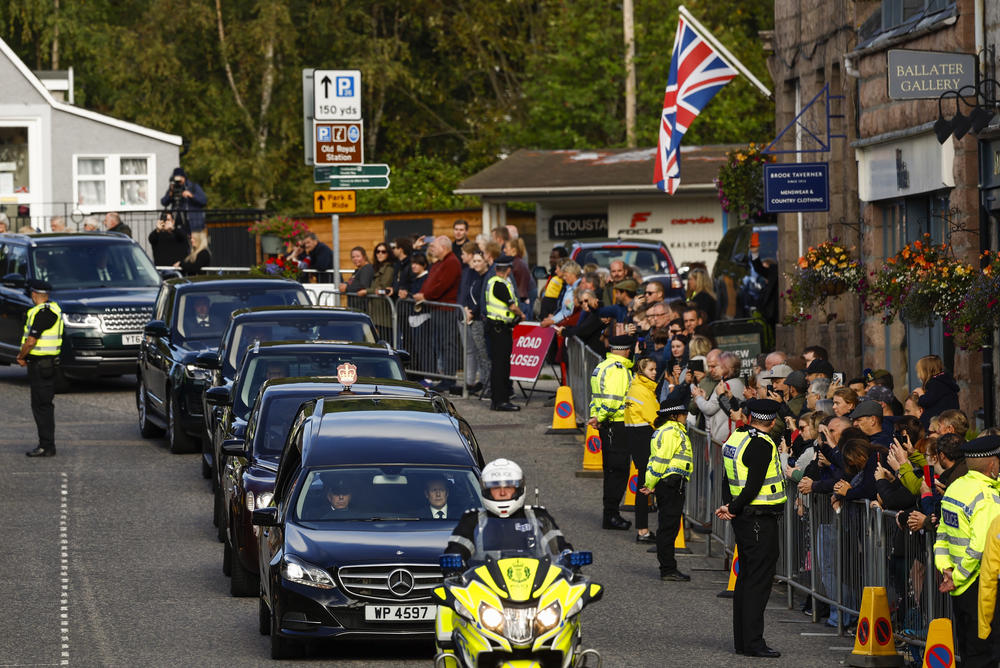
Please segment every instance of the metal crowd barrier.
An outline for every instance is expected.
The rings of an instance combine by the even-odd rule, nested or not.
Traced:
[[[359,296],[325,288],[309,290],[318,305],[344,306],[366,313],[371,317],[380,338],[390,342],[396,348],[407,351],[411,355],[406,367],[408,374],[419,377],[453,381],[462,387],[465,397],[464,368],[469,342],[469,329],[465,324],[465,310],[460,304],[425,301],[418,304],[411,299],[392,300],[388,296],[378,295]]]
[[[896,511],[888,511],[861,501],[842,504],[838,512],[832,507],[830,495],[820,494],[800,495],[794,485],[789,485],[776,579],[787,585],[787,605],[793,607],[795,590],[813,598],[813,622],[819,622],[817,603],[825,603],[836,613],[838,633],[853,625],[859,613],[864,586],[886,587],[894,631],[900,640],[914,647],[924,647],[929,622],[938,617],[952,617],[950,595],[938,593],[940,577],[933,565],[934,532],[912,532],[896,525]],[[730,523],[715,519],[714,510],[722,504],[722,444],[712,441],[705,431],[689,429],[695,464],[688,487],[685,514],[690,522],[712,527],[711,539],[706,541],[706,556],[711,556],[713,543],[718,543],[731,556],[735,542]]]
[[[564,352],[566,359],[566,381],[572,392],[574,405],[578,416],[586,416],[589,410],[590,400],[590,380],[591,374],[596,365],[603,359],[600,355],[591,349],[580,339],[574,336],[564,339]]]

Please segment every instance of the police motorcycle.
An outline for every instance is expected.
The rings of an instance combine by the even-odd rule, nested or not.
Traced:
[[[445,577],[443,585],[432,592],[439,601],[436,624],[436,645],[435,668],[477,667],[530,668],[601,667],[601,656],[595,649],[582,649],[580,613],[585,606],[601,598],[604,588],[580,573],[580,567],[592,563],[592,552],[564,550],[562,554],[552,554],[544,537],[548,530],[528,505],[523,518],[505,521],[480,511],[473,551],[467,564],[460,554],[442,554],[439,561]],[[518,540],[511,542],[512,524]]]

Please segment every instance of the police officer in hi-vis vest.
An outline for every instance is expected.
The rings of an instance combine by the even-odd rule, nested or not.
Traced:
[[[31,408],[37,427],[39,443],[35,449],[25,452],[30,457],[50,457],[56,454],[55,441],[54,400],[56,375],[63,334],[63,322],[59,306],[48,299],[51,287],[46,281],[33,280],[29,282],[34,306],[28,310],[20,350],[16,359],[18,364],[27,367],[30,388]]]
[[[496,275],[490,278],[485,289],[486,323],[486,336],[491,362],[491,410],[498,411],[515,412],[521,409],[510,401],[510,360],[512,349],[513,330],[517,317],[525,317],[517,302],[515,289],[510,277],[513,258],[505,254],[498,257],[494,264]]]
[[[1000,660],[997,638],[979,639],[978,634],[978,604],[981,564],[991,523],[1000,513],[1000,497],[997,478],[1000,471],[1000,436],[984,436],[965,443],[962,447],[969,473],[958,478],[947,487],[940,505],[941,516],[934,546],[934,564],[943,576],[939,590],[950,594],[955,620],[954,629],[957,653],[962,659],[962,667],[996,666]]]
[[[739,572],[735,586],[733,604],[734,647],[738,654],[755,657],[777,658],[781,653],[768,647],[763,637],[764,615],[779,555],[779,520],[783,513],[786,498],[785,483],[777,447],[768,434],[778,414],[780,405],[771,399],[747,400],[744,412],[749,414],[749,424],[736,429],[723,446],[723,462],[726,480],[722,487],[723,497],[728,502],[715,510],[718,518],[732,521],[739,558]]]

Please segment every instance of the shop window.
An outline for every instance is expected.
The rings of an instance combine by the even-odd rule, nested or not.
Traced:
[[[29,168],[28,127],[0,127],[0,195],[9,195],[29,192]]]
[[[129,156],[111,155],[109,156],[76,156],[74,163],[74,177],[75,201],[83,211],[149,209],[154,203],[151,196],[152,188],[153,156]]]
[[[881,33],[915,24],[924,18],[946,9],[953,8],[956,4],[956,0],[882,0],[881,4],[862,24],[859,29],[860,46]]]

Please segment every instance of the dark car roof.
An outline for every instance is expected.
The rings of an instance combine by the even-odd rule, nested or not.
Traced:
[[[171,286],[179,290],[196,290],[203,289],[208,290],[257,286],[266,286],[276,284],[285,284],[298,287],[304,291],[302,285],[295,281],[278,277],[263,277],[247,275],[206,276],[202,275],[186,277],[172,278],[165,281],[165,285]]]
[[[469,445],[461,435],[445,401],[440,397],[385,397],[366,395],[342,396],[320,399],[312,415],[320,419],[311,427],[311,436],[303,449],[303,467],[373,464],[404,464],[474,466],[476,462]]]
[[[283,317],[292,318],[303,313],[322,313],[329,314],[336,313],[346,319],[355,318],[361,320],[370,321],[370,315],[346,307],[307,305],[290,305],[258,306],[238,309],[232,313],[232,320],[252,319],[256,316],[260,316],[262,320],[266,316],[279,319]]]
[[[284,396],[319,392],[318,396],[324,392],[328,392],[333,385],[344,388],[336,377],[303,377],[281,378],[266,380],[260,390],[262,396],[265,392],[270,396]],[[382,379],[361,377],[351,388],[351,392],[368,395],[377,392],[388,397],[403,395],[410,396],[431,397],[435,395],[419,384],[412,381],[389,379]]]
[[[111,232],[91,232],[61,233],[24,234],[16,233],[0,233],[0,240],[9,240],[23,242],[28,245],[44,245],[48,242],[54,242],[81,245],[99,240],[109,243],[135,244],[133,239],[121,233]]]
[[[666,247],[666,244],[660,240],[651,239],[635,238],[621,239],[623,238],[617,238],[613,239],[598,239],[573,241],[569,243],[572,248],[595,248],[621,246],[649,246],[657,248]]]
[[[384,344],[365,342],[353,342],[333,340],[303,340],[301,341],[277,341],[261,342],[252,344],[250,352],[257,354],[261,351],[276,349],[282,352],[298,349],[308,351],[321,344],[324,348],[342,349],[347,350],[357,348],[362,348],[376,350],[382,350],[390,353],[394,352]]]

